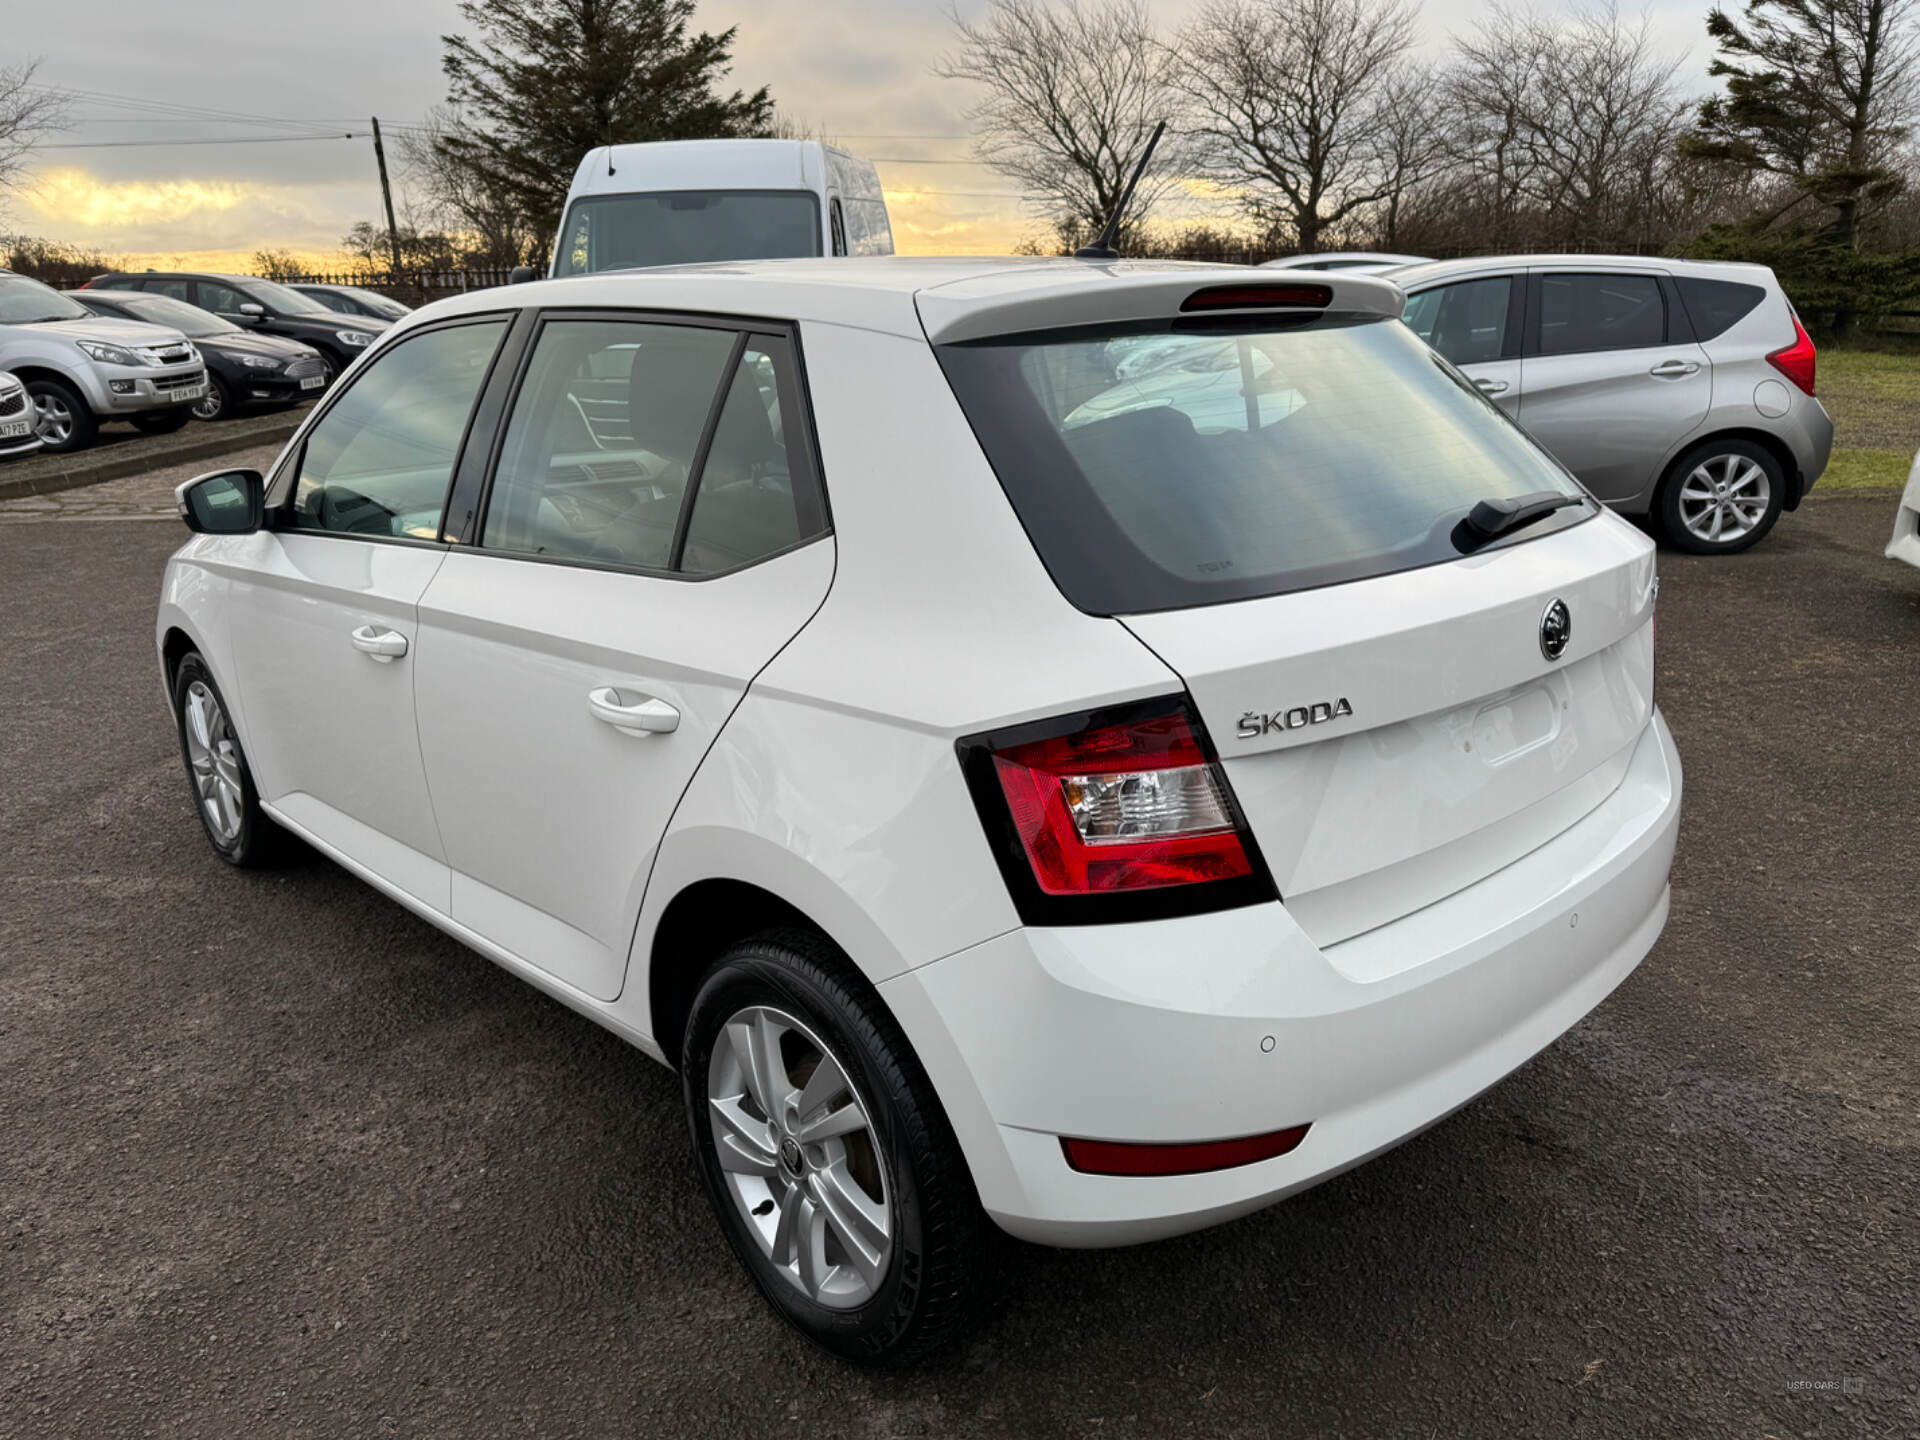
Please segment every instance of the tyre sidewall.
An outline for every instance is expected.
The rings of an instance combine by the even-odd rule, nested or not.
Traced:
[[[176,732],[188,790],[196,818],[215,853],[230,864],[241,867],[260,863],[269,844],[271,823],[261,810],[251,771],[228,702],[201,656],[196,652],[188,652],[175,671],[172,692]],[[185,702],[189,687],[197,679],[208,687],[226,715],[238,757],[242,788],[242,812],[240,830],[232,842],[223,842],[208,825],[194,781],[186,737]]]
[[[920,1177],[894,1088],[861,1035],[877,1035],[842,982],[779,945],[750,940],[732,950],[703,984],[689,1018],[682,1057],[682,1076],[688,1120],[702,1181],[730,1244],[766,1299],[813,1343],[846,1359],[883,1363],[916,1319],[926,1251]],[[750,1232],[720,1169],[707,1110],[707,1069],[722,1026],[733,1013],[752,1005],[768,1005],[795,1015],[819,1036],[847,1070],[867,1105],[874,1139],[884,1165],[894,1228],[892,1262],[877,1295],[865,1305],[848,1311],[814,1303],[776,1271]]]
[[[1742,552],[1767,537],[1784,508],[1786,478],[1778,458],[1762,445],[1739,438],[1706,442],[1686,452],[1674,463],[1660,492],[1659,517],[1663,535],[1674,548],[1701,555],[1724,555]],[[1680,515],[1679,492],[1686,476],[1703,462],[1726,455],[1738,455],[1752,460],[1766,470],[1770,491],[1768,507],[1759,524],[1751,532],[1728,544],[1709,542],[1693,535],[1685,526]]]

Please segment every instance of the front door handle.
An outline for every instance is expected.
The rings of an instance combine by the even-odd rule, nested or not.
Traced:
[[[1472,383],[1482,393],[1488,395],[1496,395],[1504,392],[1510,388],[1509,382],[1491,377],[1475,378]]]
[[[680,719],[679,711],[666,701],[652,697],[644,697],[628,705],[620,692],[610,686],[591,690],[588,697],[588,712],[595,718],[627,734],[639,736],[675,731]]]
[[[390,663],[394,659],[405,655],[408,650],[408,643],[405,637],[398,632],[368,624],[353,631],[350,637],[353,647],[381,663]]]
[[[1670,359],[1653,366],[1648,373],[1654,378],[1682,378],[1697,373],[1701,367],[1695,362],[1676,359]]]

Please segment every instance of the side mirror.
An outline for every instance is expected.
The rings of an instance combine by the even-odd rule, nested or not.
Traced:
[[[265,307],[255,302],[242,302],[239,307],[239,314],[254,320],[258,320],[264,318],[266,314]]]
[[[179,515],[192,532],[205,534],[245,534],[261,529],[264,517],[265,480],[261,472],[251,469],[215,472],[197,477],[182,484],[174,491]]]
[[[509,273],[508,284],[528,283],[538,278],[534,269],[530,266],[522,264],[514,266]]]

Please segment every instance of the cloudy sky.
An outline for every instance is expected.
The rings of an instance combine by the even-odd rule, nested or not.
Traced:
[[[0,61],[40,58],[43,83],[75,92],[71,126],[38,153],[29,189],[1,199],[0,228],[127,253],[144,263],[237,264],[258,248],[284,248],[316,258],[333,253],[344,230],[379,213],[377,177],[368,139],[265,139],[327,127],[364,132],[369,114],[394,128],[416,121],[444,95],[439,37],[461,24],[454,0],[333,0],[318,6],[242,0],[92,0],[83,27],[63,4],[7,4]],[[1000,176],[968,160],[968,87],[931,76],[929,66],[951,43],[948,0],[701,0],[697,24],[712,30],[738,26],[733,82],[748,88],[767,83],[784,113],[878,161],[902,252],[992,253],[1041,228]],[[1663,47],[1688,53],[1687,82],[1704,84],[1706,0],[1659,0],[1647,10]],[[1481,0],[1428,0],[1422,11],[1423,48],[1436,52],[1485,8]],[[1190,14],[1198,0],[1153,0],[1154,12],[1170,30]],[[986,0],[958,0],[961,15],[977,16]],[[222,118],[195,118],[169,106],[221,112]]]

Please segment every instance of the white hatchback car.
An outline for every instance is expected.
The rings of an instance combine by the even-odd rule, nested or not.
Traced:
[[[1366,277],[1252,278],[1246,269],[1165,264],[867,260],[690,267],[538,283],[441,302],[401,321],[311,415],[271,473],[218,473],[180,489],[191,538],[167,568],[156,638],[201,821],[221,857],[249,866],[289,830],[452,935],[680,1071],[694,1148],[721,1227],[770,1303],[812,1340],[851,1358],[905,1362],[951,1338],[987,1292],[994,1228],[1057,1246],[1125,1245],[1241,1216],[1374,1156],[1472,1099],[1562,1034],[1633,970],[1664,926],[1681,769],[1653,696],[1654,546],[1603,507],[1402,324],[1398,290]],[[1242,381],[1227,407],[1215,381],[1227,359]]]
[[[1920,568],[1920,454],[1916,454],[1897,510],[1893,534],[1885,553],[1889,557]]]

